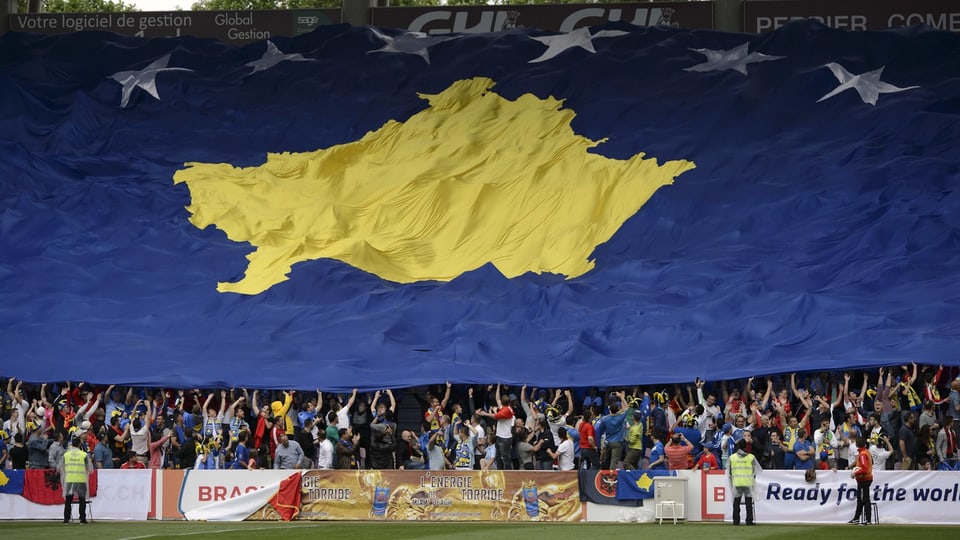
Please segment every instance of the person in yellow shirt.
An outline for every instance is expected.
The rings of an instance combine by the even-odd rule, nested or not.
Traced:
[[[61,483],[63,487],[64,507],[64,523],[70,523],[72,515],[71,505],[75,495],[79,501],[79,517],[80,523],[86,524],[86,501],[88,490],[88,477],[94,468],[89,454],[80,449],[83,442],[80,437],[75,437],[70,448],[64,454],[63,458],[57,466],[61,476]]]
[[[631,417],[627,418],[631,423],[628,429],[627,438],[628,449],[623,461],[623,469],[640,469],[640,462],[643,457],[643,439],[645,428],[643,421],[643,414],[639,411],[634,411]]]
[[[294,435],[294,426],[292,422],[286,420],[286,416],[293,402],[293,391],[283,391],[285,401],[281,402],[278,400],[271,402],[270,407],[274,417],[279,417],[284,418],[285,424],[285,432],[287,433],[288,437]]]

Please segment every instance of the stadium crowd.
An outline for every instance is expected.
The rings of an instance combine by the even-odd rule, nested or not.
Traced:
[[[740,439],[765,469],[848,469],[856,462],[858,434],[867,439],[876,470],[957,469],[957,421],[960,416],[960,376],[941,367],[914,364],[849,373],[819,373],[716,382],[697,381],[667,389],[637,386],[624,388],[543,389],[500,385],[441,385],[424,389],[384,390],[370,394],[326,395],[322,392],[124,388],[65,382],[32,385],[10,378],[2,392],[2,430],[0,434],[0,468],[56,468],[69,448],[76,445],[90,454],[96,468],[255,469],[259,468],[492,469],[572,470],[577,468],[696,469],[723,468]]]

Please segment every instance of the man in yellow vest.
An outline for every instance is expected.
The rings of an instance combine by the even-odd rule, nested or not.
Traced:
[[[64,523],[69,523],[71,519],[71,505],[74,495],[78,496],[79,504],[79,519],[81,524],[86,524],[86,501],[88,489],[88,476],[93,470],[93,466],[88,454],[80,449],[83,441],[78,437],[73,439],[73,444],[64,454],[63,458],[58,467],[61,477],[61,482],[64,500]]]
[[[763,470],[753,454],[746,452],[746,441],[742,439],[737,442],[735,454],[731,455],[727,464],[727,473],[734,493],[733,512],[733,525],[740,525],[740,504],[742,499],[746,498],[746,525],[755,525],[754,517],[753,496],[756,474]]]

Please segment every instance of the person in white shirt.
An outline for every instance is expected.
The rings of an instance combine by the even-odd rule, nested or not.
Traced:
[[[2,428],[5,433],[7,433],[9,439],[12,441],[15,435],[20,434],[25,436],[25,430],[20,421],[19,411],[16,407],[11,410],[11,415],[9,419],[4,422]]]
[[[475,414],[471,417],[469,425],[474,432],[474,437],[477,442],[475,449],[475,465],[479,468],[480,461],[484,456],[486,450],[480,447],[484,445],[487,439],[484,427],[480,420],[480,415]]]
[[[548,448],[547,451],[552,458],[558,461],[558,467],[560,471],[574,470],[574,461],[575,451],[572,440],[570,440],[568,432],[564,428],[560,428],[557,432],[560,443],[557,447],[556,453]]]
[[[141,461],[146,465],[149,461],[149,443],[148,439],[150,426],[153,421],[153,416],[152,401],[146,401],[147,412],[143,418],[135,417],[128,425],[131,442],[131,449]],[[135,408],[144,403],[143,400],[138,400]]]
[[[317,463],[319,469],[332,469],[334,461],[334,447],[331,441],[327,437],[322,437],[317,444]]]
[[[836,452],[839,445],[839,441],[835,433],[835,426],[831,416],[821,418],[820,426],[814,433],[814,442],[817,452],[818,461],[822,461],[821,457],[825,454],[827,456],[826,460],[830,469],[836,469]]]
[[[881,434],[875,443],[870,443],[869,448],[870,453],[873,459],[873,464],[872,471],[874,472],[886,470],[886,464],[887,460],[893,453],[893,447],[887,435]],[[885,445],[885,448],[879,447],[880,444]]]
[[[561,396],[561,390],[556,388],[554,399],[547,408],[546,416],[548,421],[549,429],[555,433],[559,429],[566,426],[567,419],[573,412],[573,398],[570,390],[566,389],[563,394],[566,398],[567,408],[565,412],[561,415],[557,405]]]
[[[354,388],[346,404],[342,406],[338,401],[335,405],[337,420],[337,429],[345,429],[352,426],[351,425],[349,412],[356,400],[358,390]]]
[[[698,419],[698,429],[703,433],[709,430],[709,424],[713,423],[716,425],[720,425],[721,410],[716,399],[716,395],[712,393],[704,397],[703,389],[705,382],[697,378],[696,383],[698,401],[703,407],[704,412]]]

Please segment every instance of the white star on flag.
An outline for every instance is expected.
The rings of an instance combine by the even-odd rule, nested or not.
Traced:
[[[433,45],[455,38],[450,36],[430,36],[424,33],[416,32],[409,32],[393,37],[384,34],[372,27],[368,28],[379,38],[386,43],[381,49],[370,51],[367,53],[378,52],[408,54],[421,56],[429,65],[430,62],[428,48]]]
[[[529,61],[528,63],[536,63],[550,60],[566,50],[575,47],[579,47],[591,53],[596,53],[592,40],[595,38],[609,38],[621,36],[627,34],[627,32],[616,30],[603,30],[593,35],[590,34],[589,28],[583,27],[564,34],[549,36],[529,36],[533,39],[539,41],[548,47],[541,56]]]
[[[121,107],[127,107],[131,94],[136,87],[140,87],[156,99],[160,99],[157,89],[156,82],[157,73],[168,71],[194,71],[186,68],[166,68],[171,56],[172,55],[168,54],[153,62],[145,68],[139,71],[122,71],[116,73],[109,77],[119,82],[122,86],[122,92]]]
[[[244,65],[253,67],[251,74],[271,68],[277,64],[286,61],[311,61],[311,59],[305,58],[300,53],[284,54],[271,40],[266,40],[266,49],[263,55],[260,59],[250,62]]]
[[[728,70],[735,70],[747,76],[747,66],[752,63],[778,60],[785,57],[768,55],[757,52],[749,53],[749,41],[728,50],[696,49],[689,49],[706,56],[707,61],[684,69],[688,71],[703,72]]]
[[[824,66],[831,70],[831,71],[841,84],[836,88],[816,101],[819,103],[851,88],[856,90],[864,102],[875,106],[880,93],[894,93],[912,89],[919,88],[919,86],[899,87],[880,81],[880,77],[884,69],[884,66],[876,70],[857,75],[852,74],[839,64],[835,63],[829,63]]]

